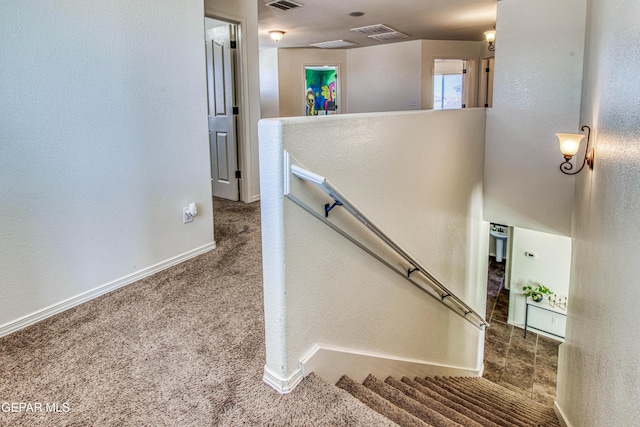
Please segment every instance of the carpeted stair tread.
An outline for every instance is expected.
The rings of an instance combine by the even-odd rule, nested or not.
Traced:
[[[502,401],[516,407],[524,413],[543,418],[551,423],[551,425],[560,425],[552,407],[547,405],[542,404],[531,399],[524,398],[515,392],[505,388],[482,377],[457,377],[450,380],[462,384],[467,387],[485,395],[495,401]]]
[[[449,380],[441,377],[426,378],[433,381],[442,387],[459,396],[473,401],[486,408],[490,408],[494,412],[498,412],[509,418],[513,422],[523,426],[530,426],[532,422],[527,415],[521,413],[516,409],[504,404],[502,401],[493,401],[482,394],[478,394],[467,388]]]
[[[547,418],[548,413],[546,411],[535,413],[531,413],[526,406],[532,400],[522,396],[517,403],[493,398],[477,388],[477,383],[473,383],[469,384],[450,377],[435,377],[432,380],[451,391],[457,392],[459,396],[469,399],[474,399],[475,401],[493,408],[494,411],[498,411],[520,421],[518,422],[527,426],[536,425],[554,426],[554,420]]]
[[[400,425],[444,427],[462,426],[467,427],[561,427],[558,419],[550,406],[541,404],[492,382],[480,377],[431,377],[410,379],[404,376],[401,380],[388,376],[384,382],[370,374],[361,385],[345,376],[336,384],[353,395],[374,410]]]
[[[480,377],[457,377],[453,378],[448,378],[447,381],[455,382],[475,394],[481,395],[493,402],[500,402],[503,407],[508,407],[522,414],[526,414],[530,420],[544,420],[549,426],[558,426],[559,423],[552,407],[548,405],[544,405],[531,399],[522,396],[497,384]]]
[[[356,398],[375,411],[385,416],[397,424],[403,427],[432,427],[420,419],[400,408],[366,387],[356,382],[347,376],[343,376],[335,385],[348,392]]]
[[[424,396],[427,396],[456,411],[478,422],[484,427],[500,427],[500,425],[483,416],[477,411],[455,402],[432,390],[414,381],[407,377],[403,377],[401,381],[415,389]]]
[[[434,427],[457,427],[461,425],[451,420],[434,410],[423,405],[407,396],[403,393],[390,385],[383,382],[370,374],[363,383],[364,386],[386,399],[392,403],[424,421]]]
[[[468,417],[432,398],[424,394],[407,384],[392,377],[388,377],[385,382],[421,404],[436,411],[449,419],[466,427],[487,427],[482,424]]]
[[[517,426],[526,427],[530,427],[508,415],[501,412],[496,412],[493,407],[478,402],[474,399],[470,399],[466,396],[461,396],[457,393],[453,393],[449,390],[442,387],[428,378],[422,378],[416,377],[415,381],[423,386],[432,390],[459,404],[467,407],[472,410],[477,411],[484,417],[492,421],[501,426],[508,427]]]
[[[510,422],[521,427],[527,427],[536,424],[539,420],[531,420],[525,414],[521,414],[518,410],[509,406],[505,406],[501,401],[492,401],[484,396],[471,393],[469,390],[454,383],[447,381],[440,377],[434,377],[432,378],[424,378],[428,381],[431,381],[452,393],[457,395],[462,398],[469,400],[486,409],[503,417]]]

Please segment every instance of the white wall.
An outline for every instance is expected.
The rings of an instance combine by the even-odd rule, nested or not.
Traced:
[[[562,174],[559,169],[562,158],[558,148],[555,132],[577,133],[580,127],[579,117],[585,26],[585,0],[542,0],[534,2],[523,0],[503,0],[498,3],[493,109],[488,109],[485,164],[485,217],[488,221],[566,236],[570,235],[574,178]]]
[[[0,56],[5,59],[0,70],[0,194],[0,246],[2,265],[0,269],[0,334],[13,330],[20,318],[55,312],[87,292],[117,281],[121,285],[142,272],[148,272],[176,258],[214,247],[208,153],[202,7],[201,1],[148,1],[98,0],[88,3],[83,1],[36,0],[29,2],[0,2]],[[197,202],[199,214],[194,223],[182,225],[182,208],[190,202]]]
[[[420,109],[421,77],[421,40],[366,47],[347,50],[348,69],[347,76],[350,86],[348,101],[350,113],[395,111]]]
[[[571,237],[562,236],[514,227],[513,231],[511,260],[509,322],[520,327],[524,327],[525,315],[525,299],[522,293],[523,286],[539,283],[545,286],[558,295],[568,296],[571,259]],[[535,258],[525,256],[526,252],[535,253]]]
[[[480,368],[482,332],[451,312],[332,231],[283,196],[283,149],[288,150],[297,162],[312,171],[325,176],[382,229],[425,265],[439,279],[480,313],[484,313],[489,225],[482,220],[482,163],[485,114],[483,109],[345,115],[264,120],[260,122],[260,140],[262,175],[262,215],[267,361],[266,368],[285,380],[299,368],[298,361],[318,343],[473,369]],[[291,183],[292,193],[308,199],[313,193],[304,190],[296,181]],[[320,210],[327,198],[315,195],[313,206]],[[349,224],[339,209],[334,209],[334,220]]]
[[[638,313],[640,265],[637,260],[640,249],[640,228],[638,224],[640,177],[640,123],[635,103],[640,97],[640,46],[637,39],[640,5],[636,0],[589,0],[588,40],[581,121],[593,127],[596,150],[596,162],[593,172],[582,172],[576,180],[571,281],[566,340],[561,349],[559,363],[557,403],[572,426],[632,425],[640,416],[640,371],[638,365],[640,342],[635,325]]]
[[[260,91],[261,113],[261,118],[272,118],[280,116],[279,89],[278,48],[265,48],[260,50],[259,56],[260,64]]]
[[[481,58],[493,56],[486,48],[486,42],[460,41],[419,40],[375,46],[347,50],[348,68],[348,79],[350,84],[349,101],[349,112],[399,111],[406,110],[433,109],[433,79],[434,59],[464,59],[473,60],[478,65]],[[475,93],[478,87],[477,79],[472,79],[470,90]]]
[[[258,47],[258,7],[257,2],[250,0],[204,0],[205,12],[209,17],[218,18],[240,24],[241,28],[240,41],[242,55],[240,64],[242,77],[239,88],[243,107],[240,112],[240,116],[242,123],[238,129],[243,142],[239,145],[239,156],[243,169],[243,175],[241,181],[241,197],[243,201],[248,202],[256,201],[260,199],[257,124],[260,117],[260,79]]]
[[[348,96],[347,72],[346,51],[342,49],[278,49],[279,100],[280,117],[297,116],[302,116],[306,115],[305,104],[306,89],[305,84],[305,65],[333,65],[339,67],[338,76],[338,85],[339,89],[337,105],[340,113],[348,112],[347,100]],[[260,72],[269,72],[265,70]]]

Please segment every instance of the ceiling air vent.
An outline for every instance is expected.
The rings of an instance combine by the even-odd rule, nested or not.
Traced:
[[[299,7],[301,7],[304,5],[288,0],[275,0],[277,1],[272,1],[268,3],[266,3],[266,6],[275,8],[284,11]]]
[[[313,46],[319,48],[339,48],[352,46],[357,45],[357,43],[347,40],[333,40],[335,41],[330,41],[311,44],[311,46]]]
[[[407,39],[409,38],[409,36],[405,34],[395,31],[393,32],[386,33],[380,34],[370,35],[367,37],[380,41],[393,41]]]
[[[362,33],[368,36],[378,35],[381,34],[397,32],[397,31],[389,27],[382,24],[376,24],[368,26],[355,28],[351,29],[351,31],[358,32]]]
[[[393,41],[407,39],[409,38],[409,36],[383,24],[376,24],[374,25],[350,29],[352,30],[350,31],[359,32],[368,36],[367,37],[380,41]]]

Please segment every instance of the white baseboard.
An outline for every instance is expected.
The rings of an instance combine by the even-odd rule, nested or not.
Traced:
[[[572,425],[568,422],[566,417],[564,413],[558,404],[557,401],[554,401],[554,410],[559,421],[562,427],[572,427]]]
[[[473,369],[463,368],[431,363],[427,361],[402,358],[382,354],[378,354],[325,345],[315,345],[308,356],[301,360],[302,373],[305,377],[311,372],[329,382],[334,383],[338,381],[342,375],[347,375],[356,381],[361,382],[370,374],[383,379],[390,375],[399,378],[403,376],[413,377],[418,376],[468,376],[479,377],[483,368]]]
[[[105,284],[30,314],[23,317],[0,326],[0,337],[7,335],[34,324],[45,319],[124,286],[183,262],[189,259],[213,250],[216,246],[215,241],[208,244],[184,253],[151,266],[121,278]]]
[[[265,366],[264,370],[263,381],[277,391],[282,394],[287,394],[291,392],[304,378],[302,374],[302,369],[296,370],[291,376],[287,378],[283,378],[278,375]]]
[[[250,197],[249,202],[250,203],[258,201],[260,201],[260,194],[256,194],[258,195],[254,195]]]

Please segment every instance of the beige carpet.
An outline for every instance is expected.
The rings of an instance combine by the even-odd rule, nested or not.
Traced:
[[[329,426],[395,425],[343,391],[313,376],[308,377],[291,395],[279,395],[261,381],[265,358],[259,208],[258,204],[232,203],[215,199],[216,250],[53,317],[0,340],[0,425],[55,426],[206,426],[214,425]],[[20,404],[59,403],[59,412],[10,412]]]
[[[481,377],[451,377],[415,378],[415,381],[405,377],[400,380],[389,377],[383,382],[370,374],[361,385],[344,375],[337,384],[376,411],[388,417],[403,427],[422,427],[427,426],[442,427],[561,427],[552,406],[541,404]]]

